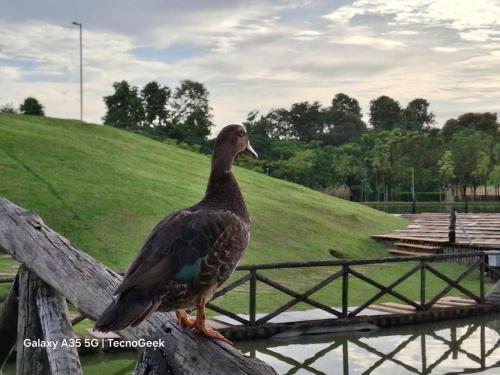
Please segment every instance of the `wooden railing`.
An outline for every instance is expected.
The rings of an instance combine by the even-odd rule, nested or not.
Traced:
[[[391,257],[376,259],[350,260],[336,260],[247,265],[237,267],[236,275],[244,274],[233,282],[217,292],[208,307],[214,311],[235,320],[245,326],[258,326],[264,324],[300,303],[304,303],[326,312],[333,318],[349,319],[358,316],[371,305],[383,297],[389,295],[418,311],[428,311],[454,288],[469,298],[480,304],[485,302],[485,272],[499,273],[487,264],[487,252],[480,251],[463,254],[449,254],[425,256],[399,257]],[[262,273],[267,270],[289,270],[295,268],[305,269],[332,268],[331,273],[321,281],[304,292],[297,292]],[[415,261],[417,264],[394,281],[386,285],[355,269],[356,266],[367,265],[375,266],[386,264],[407,264]],[[257,319],[258,288],[257,281],[293,298],[273,311]],[[248,314],[242,315],[228,310],[216,305],[213,301],[225,295],[232,290],[249,282]],[[377,293],[351,309],[349,305],[349,289],[354,277],[378,289]],[[341,295],[341,306],[334,308],[312,297],[313,294],[337,279],[341,279],[341,286],[338,291]],[[431,264],[437,262],[464,259],[472,259],[472,264],[468,265],[458,277],[451,278]],[[415,274],[419,274],[420,278],[419,287],[419,297],[417,301],[394,289]],[[433,275],[445,283],[445,287],[432,297],[428,298],[427,279],[428,274]],[[472,291],[461,283],[476,270],[478,271],[477,283],[479,292]]]
[[[0,310],[0,369],[16,346],[16,373],[22,375],[50,374],[71,375],[82,373],[76,347],[71,345],[73,335],[66,305],[66,299],[87,318],[95,320],[113,299],[113,294],[123,277],[75,247],[71,242],[48,227],[38,215],[23,209],[0,197],[0,247],[15,258],[21,265],[17,278]],[[163,342],[164,348],[145,348],[136,367],[136,374],[195,374],[213,375],[230,374],[253,375],[272,375],[277,374],[270,366],[255,358],[249,358],[229,345],[198,336],[176,324],[175,319],[171,314],[155,313],[136,327],[129,327],[118,332],[125,340],[139,342],[139,340]],[[25,339],[36,340],[68,340],[70,347],[59,345],[55,348],[35,348],[24,345]]]

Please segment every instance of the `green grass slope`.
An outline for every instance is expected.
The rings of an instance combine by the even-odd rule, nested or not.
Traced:
[[[73,121],[16,115],[0,114],[0,194],[21,206],[38,212],[51,227],[63,234],[84,251],[118,270],[124,270],[150,231],[160,219],[170,212],[197,202],[203,195],[209,172],[210,158],[117,129]],[[370,234],[384,233],[405,225],[404,221],[362,205],[334,198],[301,186],[235,167],[235,173],[245,196],[253,221],[251,242],[243,263],[269,262],[331,258],[328,249],[333,249],[348,258],[381,256],[384,252],[380,245],[369,239]]]

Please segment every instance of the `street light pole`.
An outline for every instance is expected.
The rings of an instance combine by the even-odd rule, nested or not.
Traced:
[[[83,71],[82,50],[82,23],[79,23],[74,21],[72,24],[79,27],[79,31],[80,49],[80,119],[83,123]]]

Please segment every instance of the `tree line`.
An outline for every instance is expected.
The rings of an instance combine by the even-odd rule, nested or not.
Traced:
[[[237,163],[248,168],[332,194],[359,201],[374,200],[409,200],[412,179],[422,200],[436,200],[442,197],[441,192],[451,188],[457,196],[465,193],[468,186],[476,195],[479,186],[492,185],[498,188],[500,184],[500,161],[499,126],[496,113],[467,113],[447,121],[441,129],[434,126],[435,117],[426,98],[415,98],[404,107],[395,99],[384,95],[370,101],[368,124],[364,119],[358,100],[340,92],[325,106],[318,101],[293,103],[289,108],[276,108],[266,113],[250,112],[244,122],[253,144],[260,157],[258,161],[242,158]],[[208,89],[197,81],[184,80],[173,90],[154,81],[147,84],[140,90],[124,81],[114,83],[114,94],[104,98],[107,109],[104,124],[139,132],[161,140],[172,139],[206,153],[211,149],[209,135],[213,126]]]
[[[209,105],[209,92],[203,84],[192,80],[183,80],[174,90],[155,81],[148,82],[142,89],[131,85],[126,81],[113,83],[114,93],[103,98],[107,109],[103,120],[104,124],[136,132],[161,140],[172,139],[191,145],[198,145],[202,151],[209,152],[208,138],[213,126],[211,109]]]
[[[10,113],[14,114],[19,113],[26,115],[41,116],[45,116],[44,107],[36,98],[32,97],[27,97],[19,107],[19,109],[16,108],[13,103],[7,103],[1,106],[0,107],[0,113]]]

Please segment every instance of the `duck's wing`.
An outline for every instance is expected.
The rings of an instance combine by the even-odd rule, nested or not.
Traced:
[[[183,210],[168,216],[158,224],[147,239],[141,250],[129,268],[121,284],[114,294],[119,294],[132,289],[140,289],[157,288],[172,280],[182,283],[191,282],[196,277],[201,261],[213,247],[219,238],[223,238],[225,232],[231,228],[239,218],[231,212],[222,210],[216,211],[203,210],[195,211]]]

